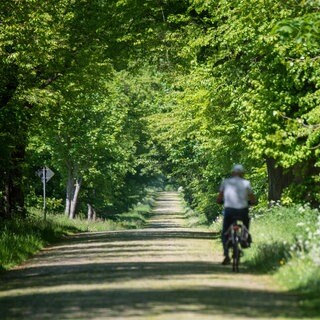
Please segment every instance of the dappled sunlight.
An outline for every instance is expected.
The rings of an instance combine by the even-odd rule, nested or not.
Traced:
[[[259,276],[246,273],[232,275],[230,268],[220,265],[221,256],[213,250],[213,239],[220,236],[211,232],[183,227],[181,208],[176,194],[170,194],[170,201],[166,201],[167,195],[163,194],[146,229],[80,234],[61,243],[44,250],[25,265],[2,275],[2,282],[0,286],[0,307],[6,318],[29,317],[36,319],[108,319],[112,318],[123,319],[189,319],[213,319],[230,318],[241,319],[248,318],[259,319],[282,318],[299,319],[299,312],[294,297],[273,289]]]
[[[166,289],[160,283],[155,282],[151,288],[138,288],[122,287],[121,289],[105,284],[95,286],[89,285],[85,288],[78,285],[71,286],[67,288],[57,287],[49,291],[44,288],[37,293],[21,294],[15,299],[15,309],[24,314],[31,314],[33,308],[25,302],[32,298],[33,304],[38,303],[36,318],[45,318],[45,314],[54,314],[58,317],[69,318],[77,317],[75,313],[70,313],[70,308],[80,311],[79,318],[89,313],[90,317],[101,316],[109,317],[129,314],[136,316],[149,314],[156,315],[167,315],[170,320],[170,316],[185,312],[195,311],[199,315],[224,315],[245,316],[252,318],[276,318],[282,315],[289,315],[294,319],[300,318],[294,314],[298,311],[292,307],[292,301],[279,293],[217,286],[195,286],[187,288],[172,286]],[[1,300],[10,304],[10,297]],[[44,302],[54,301],[53,306]],[[271,294],[274,300],[269,299]]]
[[[169,319],[173,316],[186,312],[195,312],[198,316],[207,315],[215,316],[216,315],[248,317],[256,319],[269,318],[276,318],[286,315],[293,319],[299,319],[296,308],[292,308],[292,299],[276,292],[270,292],[213,285],[201,286],[196,285],[185,288],[185,284],[181,283],[181,287],[172,286],[165,288],[161,282],[154,281],[151,288],[133,288],[129,286],[120,288],[108,284],[90,285],[84,287],[79,285],[55,287],[48,290],[44,288],[36,293],[19,294],[14,300],[15,310],[23,314],[32,314],[33,305],[37,303],[37,313],[36,318],[45,318],[45,314],[54,314],[60,318],[84,318],[88,314],[91,319],[98,316],[115,317],[121,315],[125,318],[128,314],[132,316],[157,315],[165,316]],[[1,303],[10,303],[12,297],[1,299]],[[31,298],[34,303],[30,306],[27,302]],[[79,314],[70,312],[75,309]],[[54,300],[54,304],[46,303]]]

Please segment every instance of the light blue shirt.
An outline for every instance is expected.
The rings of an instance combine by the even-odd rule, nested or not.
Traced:
[[[220,192],[223,192],[224,198],[224,207],[227,208],[241,209],[248,208],[249,193],[252,194],[252,190],[250,181],[236,176],[224,180],[220,188]]]

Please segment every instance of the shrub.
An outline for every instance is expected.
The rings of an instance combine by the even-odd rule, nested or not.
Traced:
[[[272,273],[279,282],[286,288],[299,294],[303,305],[313,312],[319,307],[319,299],[318,294],[320,287],[320,273],[319,269],[320,261],[320,218],[319,211],[312,209],[307,205],[292,205],[289,207],[284,207],[276,204],[270,209],[260,210],[253,215],[251,231],[253,235],[253,244],[251,249],[246,252],[244,259],[245,264],[253,271],[258,272],[267,272]]]
[[[0,270],[4,270],[19,264],[46,245],[54,242],[66,235],[78,232],[116,230],[128,228],[135,228],[142,227],[146,222],[146,217],[149,215],[154,204],[154,194],[149,193],[142,203],[135,206],[132,210],[127,213],[115,215],[113,220],[103,220],[91,221],[79,218],[71,220],[63,214],[47,214],[47,221],[43,221],[42,211],[36,208],[29,208],[29,215],[27,219],[16,219],[8,221],[1,221],[0,228]]]

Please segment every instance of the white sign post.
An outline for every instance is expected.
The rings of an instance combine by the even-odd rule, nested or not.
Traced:
[[[37,175],[41,178],[43,185],[43,208],[44,220],[46,220],[46,183],[53,177],[54,173],[51,169],[47,167],[43,167],[43,168],[38,170],[37,173]]]

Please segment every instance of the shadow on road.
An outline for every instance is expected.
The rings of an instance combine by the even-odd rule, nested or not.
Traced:
[[[183,239],[214,239],[220,237],[220,234],[211,232],[199,231],[190,231],[184,228],[175,228],[170,230],[160,231],[153,229],[132,230],[124,231],[113,231],[106,234],[105,232],[89,234],[81,234],[77,236],[74,236],[67,240],[67,244],[73,244],[79,242],[101,242],[106,243],[124,241],[140,241],[149,240],[170,239],[174,238]]]
[[[35,319],[75,319],[85,317],[94,318],[103,316],[107,319],[115,316],[131,317],[148,314],[157,315],[166,315],[170,320],[170,312],[175,314],[194,311],[200,314],[215,315],[223,315],[226,320],[235,315],[253,319],[266,318],[272,319],[280,317],[289,317],[293,319],[301,319],[296,309],[292,307],[292,300],[279,293],[265,292],[235,288],[217,287],[194,287],[189,289],[163,289],[159,290],[153,289],[135,290],[128,288],[124,289],[84,290],[32,294],[32,296],[24,295],[13,298],[4,298],[0,300],[1,309],[5,311],[4,315],[11,319],[23,315]],[[270,295],[273,295],[278,304],[270,303]],[[32,308],[36,304],[36,309]]]
[[[34,258],[31,262],[20,269],[10,271],[0,276],[0,318],[5,319],[108,319],[112,318],[123,319],[153,317],[161,316],[161,319],[177,319],[177,315],[194,315],[194,319],[216,316],[220,319],[229,319],[235,317],[257,319],[273,319],[280,318],[301,319],[301,314],[293,296],[273,291],[257,289],[253,286],[234,284],[233,280],[241,279],[241,274],[230,278],[230,268],[226,268],[208,259],[204,261],[200,259],[203,255],[200,249],[207,250],[208,240],[219,237],[219,234],[181,228],[170,228],[170,221],[159,219],[156,227],[133,231],[120,231],[89,234],[80,234],[71,238],[66,241],[45,250]],[[160,217],[164,208],[164,216],[170,203],[177,202],[177,197],[158,201]]]
[[[215,263],[197,261],[127,262],[129,255],[156,255],[165,252],[167,257],[171,253],[176,257],[179,253],[179,244],[170,247],[167,242],[161,243],[162,239],[207,239],[218,235],[207,232],[199,232],[180,230],[167,230],[165,233],[147,229],[133,232],[125,231],[80,235],[52,250],[43,252],[38,259],[46,261],[49,265],[37,265],[11,271],[2,276],[2,290],[20,290],[19,294],[0,298],[0,307],[4,318],[27,317],[33,315],[32,319],[63,319],[106,317],[115,317],[120,314],[124,317],[137,317],[144,314],[166,314],[170,320],[170,313],[182,313],[191,311],[202,314],[218,314],[241,315],[255,319],[264,318],[289,317],[295,319],[299,318],[298,310],[293,307],[293,297],[279,293],[242,288],[212,285],[219,275],[230,274],[230,270]],[[129,283],[134,280],[147,281],[168,281],[169,286],[172,279],[191,279],[206,276],[207,284],[180,288],[163,286],[159,288],[112,288],[113,284]],[[121,257],[122,262],[111,262],[107,260],[115,256]],[[105,262],[90,263],[96,257],[101,257]],[[73,264],[63,264],[67,258]],[[157,248],[154,248],[154,241],[157,241]]]
[[[32,267],[27,269],[8,272],[3,279],[6,286],[6,290],[47,286],[46,287],[70,284],[79,284],[83,285],[87,284],[114,283],[125,282],[131,280],[158,280],[172,279],[173,276],[184,276],[193,277],[197,275],[211,275],[213,279],[215,275],[221,274],[230,274],[230,270],[217,264],[202,262],[131,262],[112,262],[108,263],[91,263],[67,265],[55,265]]]

